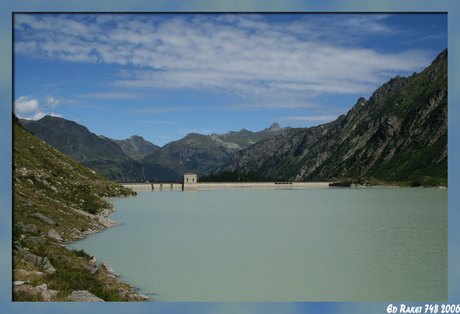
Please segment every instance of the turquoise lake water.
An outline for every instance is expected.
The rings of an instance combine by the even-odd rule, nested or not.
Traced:
[[[98,262],[107,261],[115,272],[122,275],[119,279],[140,288],[139,293],[148,295],[152,301],[369,301],[447,301],[447,189],[399,188],[332,188],[304,190],[223,190],[188,192],[140,192],[137,197],[110,201],[117,210],[111,219],[120,222],[121,226],[111,228],[70,245],[71,248],[82,249],[96,256]]]

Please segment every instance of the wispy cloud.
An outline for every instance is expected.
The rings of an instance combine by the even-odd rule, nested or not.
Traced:
[[[116,64],[120,66],[131,65],[119,72],[120,78],[111,83],[115,88],[137,90],[187,90],[226,93],[261,101],[260,103],[295,103],[326,93],[340,94],[369,93],[388,78],[403,72],[411,73],[429,64],[427,52],[417,51],[383,54],[370,49],[351,47],[367,36],[387,34],[396,31],[385,23],[386,15],[301,15],[289,21],[258,15],[34,15],[23,14],[15,17],[15,53],[41,58],[73,62]],[[98,98],[130,98],[132,94],[123,92],[86,94],[81,97]]]
[[[164,124],[179,125],[183,125],[184,123],[168,121],[152,120],[136,120],[133,122],[138,123],[143,123],[160,124]]]
[[[143,99],[148,98],[146,94],[131,92],[96,92],[94,93],[89,93],[76,95],[76,97],[82,98],[101,99],[126,99],[130,100],[139,99]]]

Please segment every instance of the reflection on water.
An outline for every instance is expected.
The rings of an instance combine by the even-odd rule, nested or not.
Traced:
[[[431,189],[405,189],[375,188],[359,189],[331,189],[309,190],[233,190],[199,191],[195,193],[169,192],[141,192],[138,197],[111,201],[118,211],[111,218],[123,224],[73,244],[73,248],[82,249],[109,263],[116,272],[122,274],[121,280],[142,288],[138,291],[144,294],[155,293],[151,300],[166,301],[447,301],[447,190]]]

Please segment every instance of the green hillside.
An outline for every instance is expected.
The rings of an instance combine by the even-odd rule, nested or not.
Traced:
[[[104,198],[135,196],[136,193],[98,174],[63,154],[25,130],[13,117],[13,276],[14,284],[13,301],[69,301],[68,297],[75,291],[86,291],[106,301],[134,301],[145,299],[136,293],[129,285],[118,282],[113,275],[104,270],[102,263],[97,264],[87,252],[66,249],[65,245],[118,224],[107,218],[114,210],[111,204],[107,203]]]

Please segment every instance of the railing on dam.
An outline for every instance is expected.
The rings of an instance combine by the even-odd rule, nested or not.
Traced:
[[[145,183],[122,183],[122,185],[135,191],[159,191],[204,190],[229,189],[301,189],[324,188],[328,188],[332,182],[248,182],[218,183],[214,182],[210,183],[205,182],[201,183],[199,182],[192,185],[185,185],[181,182],[147,182]]]
[[[184,188],[182,182],[146,182],[144,183],[121,183],[123,186],[131,189],[135,191],[180,191]]]

